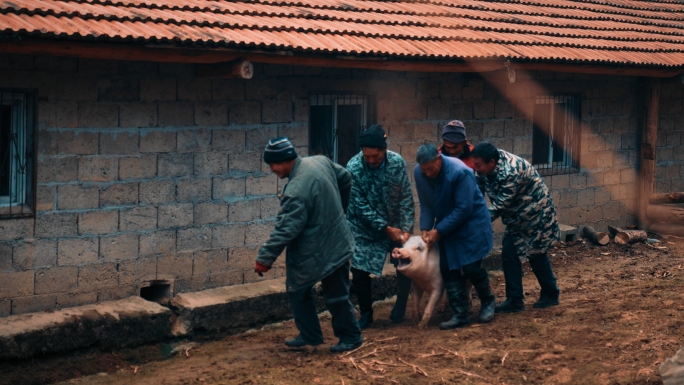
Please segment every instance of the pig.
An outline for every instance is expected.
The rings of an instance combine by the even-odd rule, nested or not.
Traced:
[[[430,297],[422,318],[418,324],[418,328],[425,328],[433,314],[437,304],[443,295],[444,287],[439,264],[439,249],[436,244],[430,250],[420,236],[411,236],[404,244],[402,248],[395,248],[392,252],[392,257],[398,260],[396,270],[413,280],[412,292],[413,302],[413,320],[417,322],[420,311],[420,301],[424,292],[429,293]]]

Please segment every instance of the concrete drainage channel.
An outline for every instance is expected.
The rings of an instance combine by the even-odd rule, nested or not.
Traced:
[[[117,349],[192,336],[199,333],[224,333],[237,332],[293,318],[283,279],[272,280],[181,294],[169,299],[170,287],[168,282],[153,282],[141,291],[141,296],[97,304],[64,309],[50,313],[35,313],[0,318],[0,359],[23,359],[39,355],[59,353],[94,347],[105,349]],[[376,301],[392,297],[396,294],[396,276],[391,273],[373,279],[373,293]],[[482,264],[489,270],[500,270],[499,253],[494,252]],[[317,306],[320,312],[325,310],[323,299],[317,286]]]

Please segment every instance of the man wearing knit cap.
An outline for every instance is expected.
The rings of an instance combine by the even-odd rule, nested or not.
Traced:
[[[443,141],[443,145],[438,149],[441,154],[450,157],[458,158],[462,161],[469,167],[474,170],[474,166],[471,154],[474,146],[467,141],[465,127],[461,121],[457,120],[452,120],[443,127],[442,137]]]
[[[360,135],[359,142],[362,151],[354,156],[347,164],[347,170],[351,173],[353,181],[349,209],[346,215],[355,241],[355,248],[352,263],[353,287],[358,299],[360,314],[359,325],[363,329],[371,325],[373,320],[371,280],[370,274],[381,275],[387,255],[394,247],[400,247],[410,236],[413,231],[414,221],[414,202],[405,162],[399,154],[387,150],[386,135],[381,125],[373,125]],[[396,303],[389,318],[395,322],[403,321],[412,280],[397,271],[398,290]]]
[[[285,345],[292,347],[323,344],[323,337],[311,288],[321,280],[324,299],[332,318],[332,329],[340,342],[329,349],[333,352],[342,352],[358,348],[363,340],[349,296],[349,262],[353,254],[353,238],[344,215],[349,201],[352,179],[348,171],[323,156],[298,157],[294,148],[287,138],[278,138],[270,140],[264,151],[264,161],[280,179],[288,178],[288,183],[283,189],[281,200],[281,209],[276,218],[275,227],[269,238],[260,249],[256,258],[255,271],[261,275],[268,270],[286,247],[286,285],[296,325],[300,333],[297,337],[285,341]]]

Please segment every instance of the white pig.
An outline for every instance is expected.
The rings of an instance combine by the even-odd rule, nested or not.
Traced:
[[[439,264],[439,250],[438,245],[434,245],[430,250],[420,236],[413,236],[400,248],[395,248],[392,252],[392,257],[398,259],[397,271],[412,279],[413,281],[412,291],[413,303],[413,320],[417,322],[420,312],[420,301],[424,292],[428,293],[430,297],[422,318],[418,325],[421,328],[425,328],[434,312],[437,304],[443,295],[444,287]]]

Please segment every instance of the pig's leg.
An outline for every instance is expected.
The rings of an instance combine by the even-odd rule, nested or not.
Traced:
[[[419,324],[419,328],[425,328],[430,320],[434,312],[436,306],[442,296],[443,289],[442,285],[436,285],[430,294],[429,300],[424,312],[422,320]]]
[[[412,301],[413,301],[412,305],[413,309],[412,310],[412,319],[414,323],[417,323],[420,318],[420,303],[424,290],[414,283],[413,286]]]

